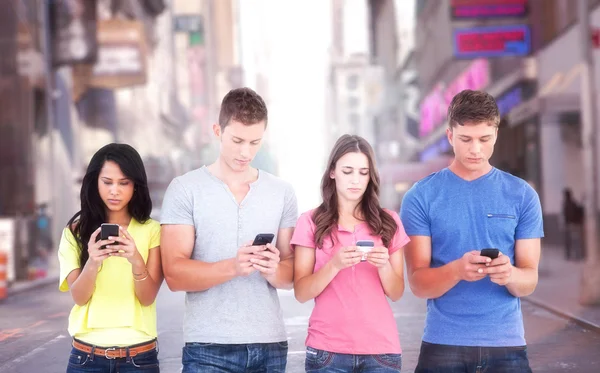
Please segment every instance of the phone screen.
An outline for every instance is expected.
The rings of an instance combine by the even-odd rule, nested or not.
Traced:
[[[119,225],[115,224],[110,224],[106,223],[101,225],[100,240],[107,240],[109,236],[110,237],[117,237],[120,235],[119,230]],[[102,246],[101,249],[106,249],[106,246]]]
[[[274,238],[274,234],[267,233],[263,233],[257,235],[254,240],[252,246],[260,246],[268,244],[272,242]]]

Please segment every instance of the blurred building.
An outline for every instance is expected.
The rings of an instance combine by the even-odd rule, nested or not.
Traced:
[[[420,0],[417,9],[415,55],[419,86],[421,93],[417,159],[423,162],[451,155],[451,149],[446,139],[446,111],[452,96],[464,89],[485,90],[496,97],[502,116],[499,138],[492,161],[493,165],[528,181],[539,193],[543,204],[547,241],[556,242],[561,239],[559,227],[563,188],[568,186],[573,190],[577,199],[581,200],[583,189],[583,176],[581,148],[580,90],[579,65],[582,60],[577,18],[577,3],[569,0],[441,0],[437,1]],[[596,30],[600,25],[599,0],[590,1],[591,23]]]
[[[188,50],[201,43],[202,22],[199,10],[190,17],[178,17],[175,7],[169,8],[164,0],[58,0],[50,2],[31,0],[8,0],[0,28],[0,49],[4,55],[0,70],[0,91],[2,106],[0,117],[0,219],[16,221],[15,244],[1,249],[10,251],[15,271],[11,281],[32,279],[56,269],[56,263],[47,263],[41,275],[31,273],[31,264],[39,253],[36,224],[42,211],[49,216],[52,241],[50,258],[55,259],[54,251],[65,223],[79,208],[79,186],[89,159],[98,148],[110,142],[126,142],[137,148],[146,164],[154,206],[160,207],[164,189],[172,177],[191,168],[194,163],[189,155],[197,153],[196,143],[185,140],[190,128],[200,124],[192,120],[193,102],[205,102],[210,86],[202,93],[205,97],[195,101],[183,94],[199,87],[178,79],[182,72],[197,72],[195,83],[207,80],[193,55],[177,55],[176,37],[184,32],[188,41],[184,47]]]
[[[420,121],[419,104],[420,87],[418,73],[418,64],[415,35],[415,10],[421,1],[407,0],[368,0],[367,4],[369,12],[369,55],[371,62],[382,67],[383,83],[382,88],[383,96],[375,120],[376,141],[375,146],[380,165],[382,202],[384,206],[398,211],[404,193],[416,181],[448,165],[448,158],[444,156],[434,158],[421,163],[416,156],[419,150],[420,142],[418,126]]]
[[[379,124],[379,118],[382,107],[382,101],[385,97],[383,67],[372,60],[369,56],[368,9],[365,3],[360,1],[344,0],[332,0],[332,43],[330,51],[330,61],[329,78],[327,82],[327,96],[328,124],[325,135],[329,151],[340,136],[344,134],[356,134],[366,139],[376,148]]]

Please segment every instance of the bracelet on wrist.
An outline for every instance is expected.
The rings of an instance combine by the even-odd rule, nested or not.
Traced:
[[[143,281],[148,278],[148,274],[147,273],[145,277],[144,275],[144,277],[140,279],[136,279],[134,276],[134,279],[133,277],[134,281],[138,282]]]

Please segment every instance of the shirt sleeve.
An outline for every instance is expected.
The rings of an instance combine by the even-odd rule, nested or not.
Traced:
[[[407,235],[412,236],[431,236],[431,229],[429,217],[422,198],[421,197],[417,188],[419,184],[415,184],[405,195],[402,202],[400,214],[400,217]]]
[[[388,250],[390,255],[395,252],[399,250],[407,244],[411,240],[406,233],[403,225],[400,219],[398,214],[392,211],[387,211],[393,218],[397,224],[397,228],[396,232],[393,237]]]
[[[532,187],[527,184],[524,193],[519,218],[516,229],[515,235],[515,239],[525,239],[540,238],[544,237],[542,212],[540,200],[538,195]]]
[[[75,238],[69,228],[64,228],[59,245],[58,255],[60,271],[59,274],[59,290],[63,292],[69,291],[69,287],[67,281],[66,282],[67,277],[72,271],[81,267],[80,262],[80,249]]]
[[[184,225],[194,225],[193,212],[193,201],[187,190],[179,179],[175,178],[170,184],[165,193],[161,213],[161,224]]]
[[[297,223],[298,217],[298,209],[297,200],[294,189],[291,185],[287,185],[285,196],[284,206],[284,210],[279,229],[295,227]]]
[[[161,228],[159,223],[153,221],[151,228],[150,243],[149,248],[151,249],[160,246],[160,233]]]
[[[297,222],[292,238],[291,243],[292,250],[295,250],[295,245],[302,246],[312,248],[316,248],[314,238],[315,230],[315,226],[312,220],[312,210],[301,215]]]

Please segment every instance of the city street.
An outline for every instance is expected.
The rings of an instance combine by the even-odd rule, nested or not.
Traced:
[[[47,286],[11,297],[0,305],[0,373],[57,373],[65,371],[71,341],[66,331],[68,312],[71,306],[70,295],[57,292],[56,286]],[[526,332],[529,348],[530,361],[534,372],[575,372],[590,373],[600,371],[600,333],[583,329],[577,325],[556,316],[527,302],[523,302]],[[181,346],[181,324],[184,302],[183,293],[172,293],[164,285],[158,299],[160,355],[161,372],[168,373],[180,372]],[[400,332],[403,348],[404,372],[414,372],[424,320],[425,303],[408,292],[402,300],[393,305]],[[300,304],[295,300],[291,292],[281,291],[281,298],[284,309],[290,345],[287,372],[303,372],[304,352],[304,339],[312,303]]]

